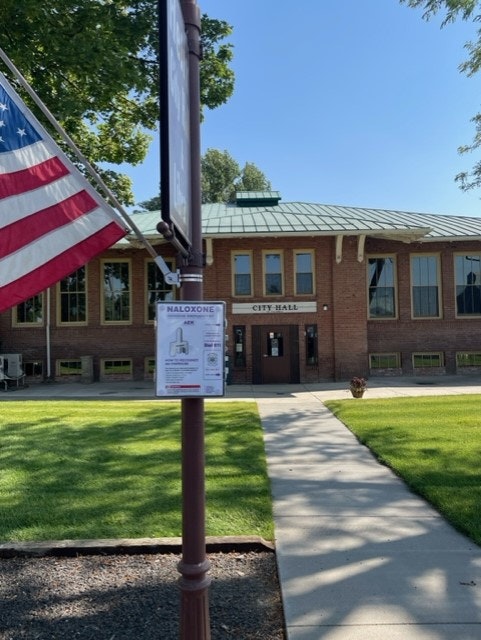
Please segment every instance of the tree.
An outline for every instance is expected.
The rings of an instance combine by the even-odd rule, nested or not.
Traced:
[[[471,20],[477,23],[481,20],[481,2],[477,0],[399,0],[411,7],[424,9],[423,18],[427,20],[439,12],[445,10],[445,15],[442,23],[443,27],[459,18],[466,21]],[[469,53],[468,59],[460,65],[459,69],[468,76],[472,76],[481,69],[481,33],[479,29],[477,42],[469,42],[464,46]],[[454,177],[464,191],[481,186],[481,161],[477,161],[470,171],[461,172]],[[472,143],[458,147],[459,153],[466,153],[481,148],[481,113],[477,113],[472,119],[475,127],[475,132]]]
[[[203,203],[232,202],[235,198],[235,191],[262,191],[271,189],[271,185],[262,171],[252,163],[247,162],[242,169],[227,151],[220,151],[216,149],[208,149],[201,160],[201,171],[202,199]]]
[[[155,196],[145,201],[139,202],[138,205],[140,208],[140,210],[135,210],[134,213],[140,213],[143,211],[161,211],[161,195]]]
[[[157,0],[49,0],[43,3],[36,0],[2,0],[0,7],[0,46],[19,69],[70,136],[78,143],[84,154],[92,163],[138,164],[145,158],[151,138],[149,133],[157,129],[159,117],[158,96],[159,87],[158,72]],[[201,64],[202,89],[201,93],[202,105],[212,109],[227,101],[233,91],[234,75],[229,66],[232,56],[232,45],[222,42],[233,30],[226,22],[209,18],[204,15],[202,21],[204,32],[202,36],[204,58]],[[123,203],[133,204],[130,179],[113,171],[103,171],[96,167]]]
[[[209,148],[201,159],[202,177],[202,203],[231,202],[235,199],[235,191],[263,191],[271,189],[271,185],[263,173],[255,164],[247,162],[242,169],[227,151],[221,151]],[[139,213],[143,211],[159,211],[161,207],[161,199],[160,195],[138,203],[139,209],[134,212]]]
[[[241,176],[234,186],[236,191],[267,191],[271,189],[271,183],[266,178],[262,171],[253,163],[247,162],[241,172]]]

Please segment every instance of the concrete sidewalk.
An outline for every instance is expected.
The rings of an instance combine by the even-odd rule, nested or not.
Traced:
[[[273,492],[277,558],[289,640],[473,640],[481,638],[481,549],[454,530],[424,501],[410,493],[401,480],[377,461],[365,447],[325,408],[320,399],[332,395],[332,390],[316,390],[311,392],[257,399],[264,430],[269,473]],[[481,392],[481,387],[445,387],[436,385],[437,394]],[[410,395],[408,386],[391,388],[392,395]],[[387,388],[369,392],[369,397],[390,395]]]
[[[123,382],[95,382],[91,384],[79,383],[37,383],[26,387],[10,388],[7,392],[0,388],[0,400],[30,399],[109,398],[160,400],[155,398],[154,383],[150,381],[127,381]],[[410,377],[370,378],[365,398],[450,394],[481,393],[481,376],[437,376],[417,378]],[[214,401],[229,400],[250,400],[254,401],[282,397],[288,397],[302,402],[304,398],[314,398],[322,401],[330,399],[344,399],[351,398],[347,382],[321,382],[316,383],[285,385],[226,385],[225,398],[213,398]]]
[[[379,463],[324,406],[323,400],[349,397],[346,383],[270,386],[227,386],[226,400],[256,400],[265,432],[265,443],[274,503],[276,550],[284,607],[288,640],[479,640],[481,636],[481,549],[451,528],[429,505],[409,492],[400,479]],[[153,383],[94,384],[90,385],[40,385],[1,394],[0,399],[71,398],[113,398],[153,399]],[[419,395],[481,393],[481,379],[454,377],[404,378],[370,380],[366,398]]]

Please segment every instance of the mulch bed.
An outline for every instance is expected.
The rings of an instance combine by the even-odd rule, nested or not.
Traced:
[[[0,558],[0,640],[178,640],[180,620],[180,595],[177,566],[180,556],[176,553],[152,553],[94,555]],[[211,640],[285,640],[284,621],[274,551],[236,551],[209,553],[211,584],[209,592]]]

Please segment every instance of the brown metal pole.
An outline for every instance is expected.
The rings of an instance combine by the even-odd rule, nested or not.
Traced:
[[[208,595],[210,578],[207,574],[210,564],[206,556],[205,531],[205,475],[204,432],[204,398],[182,398],[182,559],[179,563],[181,597],[180,640],[211,640]],[[200,48],[200,12],[195,0],[181,0],[181,4],[189,47],[190,134],[191,156],[191,252],[187,264],[181,268],[181,296],[183,300],[203,300],[203,270],[200,167],[200,82],[199,78]]]

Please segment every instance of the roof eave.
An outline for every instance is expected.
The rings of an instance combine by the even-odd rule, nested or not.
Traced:
[[[259,231],[219,232],[204,232],[203,238],[224,239],[244,237],[310,237],[317,236],[324,237],[349,236],[353,237],[362,236],[374,237],[409,242],[422,239],[433,230],[427,227],[422,229],[410,230],[405,229],[377,230],[358,229],[354,230],[338,229],[334,229],[326,231]]]

